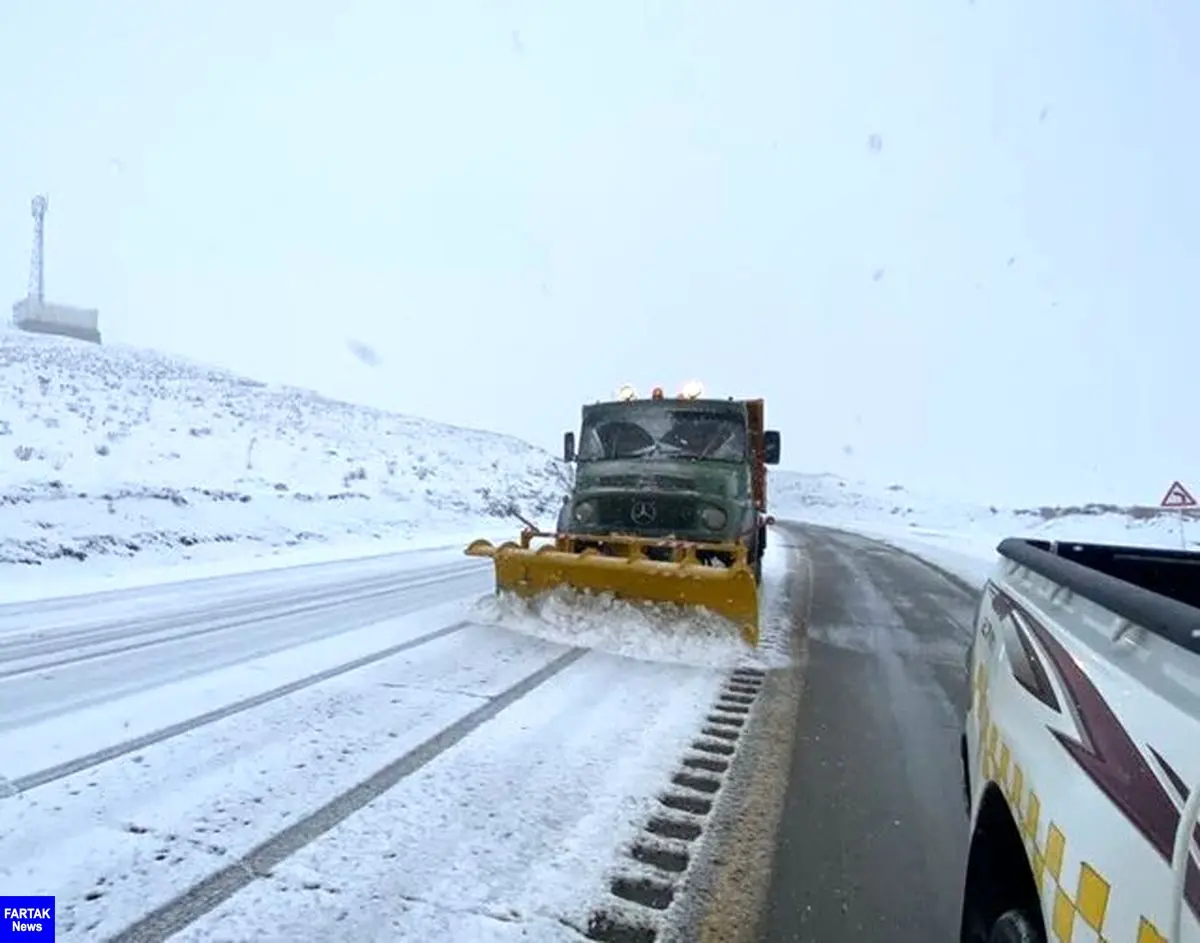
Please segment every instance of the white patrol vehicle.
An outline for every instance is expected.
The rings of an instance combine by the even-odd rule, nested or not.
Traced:
[[[1195,820],[1200,800],[1200,553],[1007,538],[999,545],[999,564],[981,597],[968,658],[971,696],[961,745],[971,830],[963,900],[961,943],[1200,943],[1200,877]]]

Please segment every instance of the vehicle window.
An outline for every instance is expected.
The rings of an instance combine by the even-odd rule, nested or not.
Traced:
[[[584,422],[578,456],[581,461],[621,459],[680,459],[726,461],[743,461],[746,454],[746,437],[743,423],[732,417],[693,411],[678,410],[617,417],[601,416]]]

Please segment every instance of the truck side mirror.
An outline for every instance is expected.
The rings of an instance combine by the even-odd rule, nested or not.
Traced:
[[[563,460],[569,463],[575,461],[575,437],[573,431],[569,431],[564,434],[563,443]]]
[[[774,465],[779,463],[781,450],[781,441],[780,432],[773,430],[767,430],[764,434],[764,462],[769,465]]]

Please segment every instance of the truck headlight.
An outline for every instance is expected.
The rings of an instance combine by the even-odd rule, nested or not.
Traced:
[[[711,530],[719,530],[725,527],[727,520],[727,515],[722,509],[715,507],[705,507],[700,514],[701,521],[705,527]]]
[[[576,523],[583,524],[587,524],[594,518],[596,509],[595,503],[590,501],[584,501],[576,504],[573,510],[573,518]]]

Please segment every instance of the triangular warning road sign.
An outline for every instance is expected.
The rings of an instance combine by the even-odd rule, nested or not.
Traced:
[[[1170,487],[1160,503],[1160,506],[1165,508],[1174,507],[1192,507],[1197,505],[1197,502],[1187,489],[1179,481],[1175,481]]]

